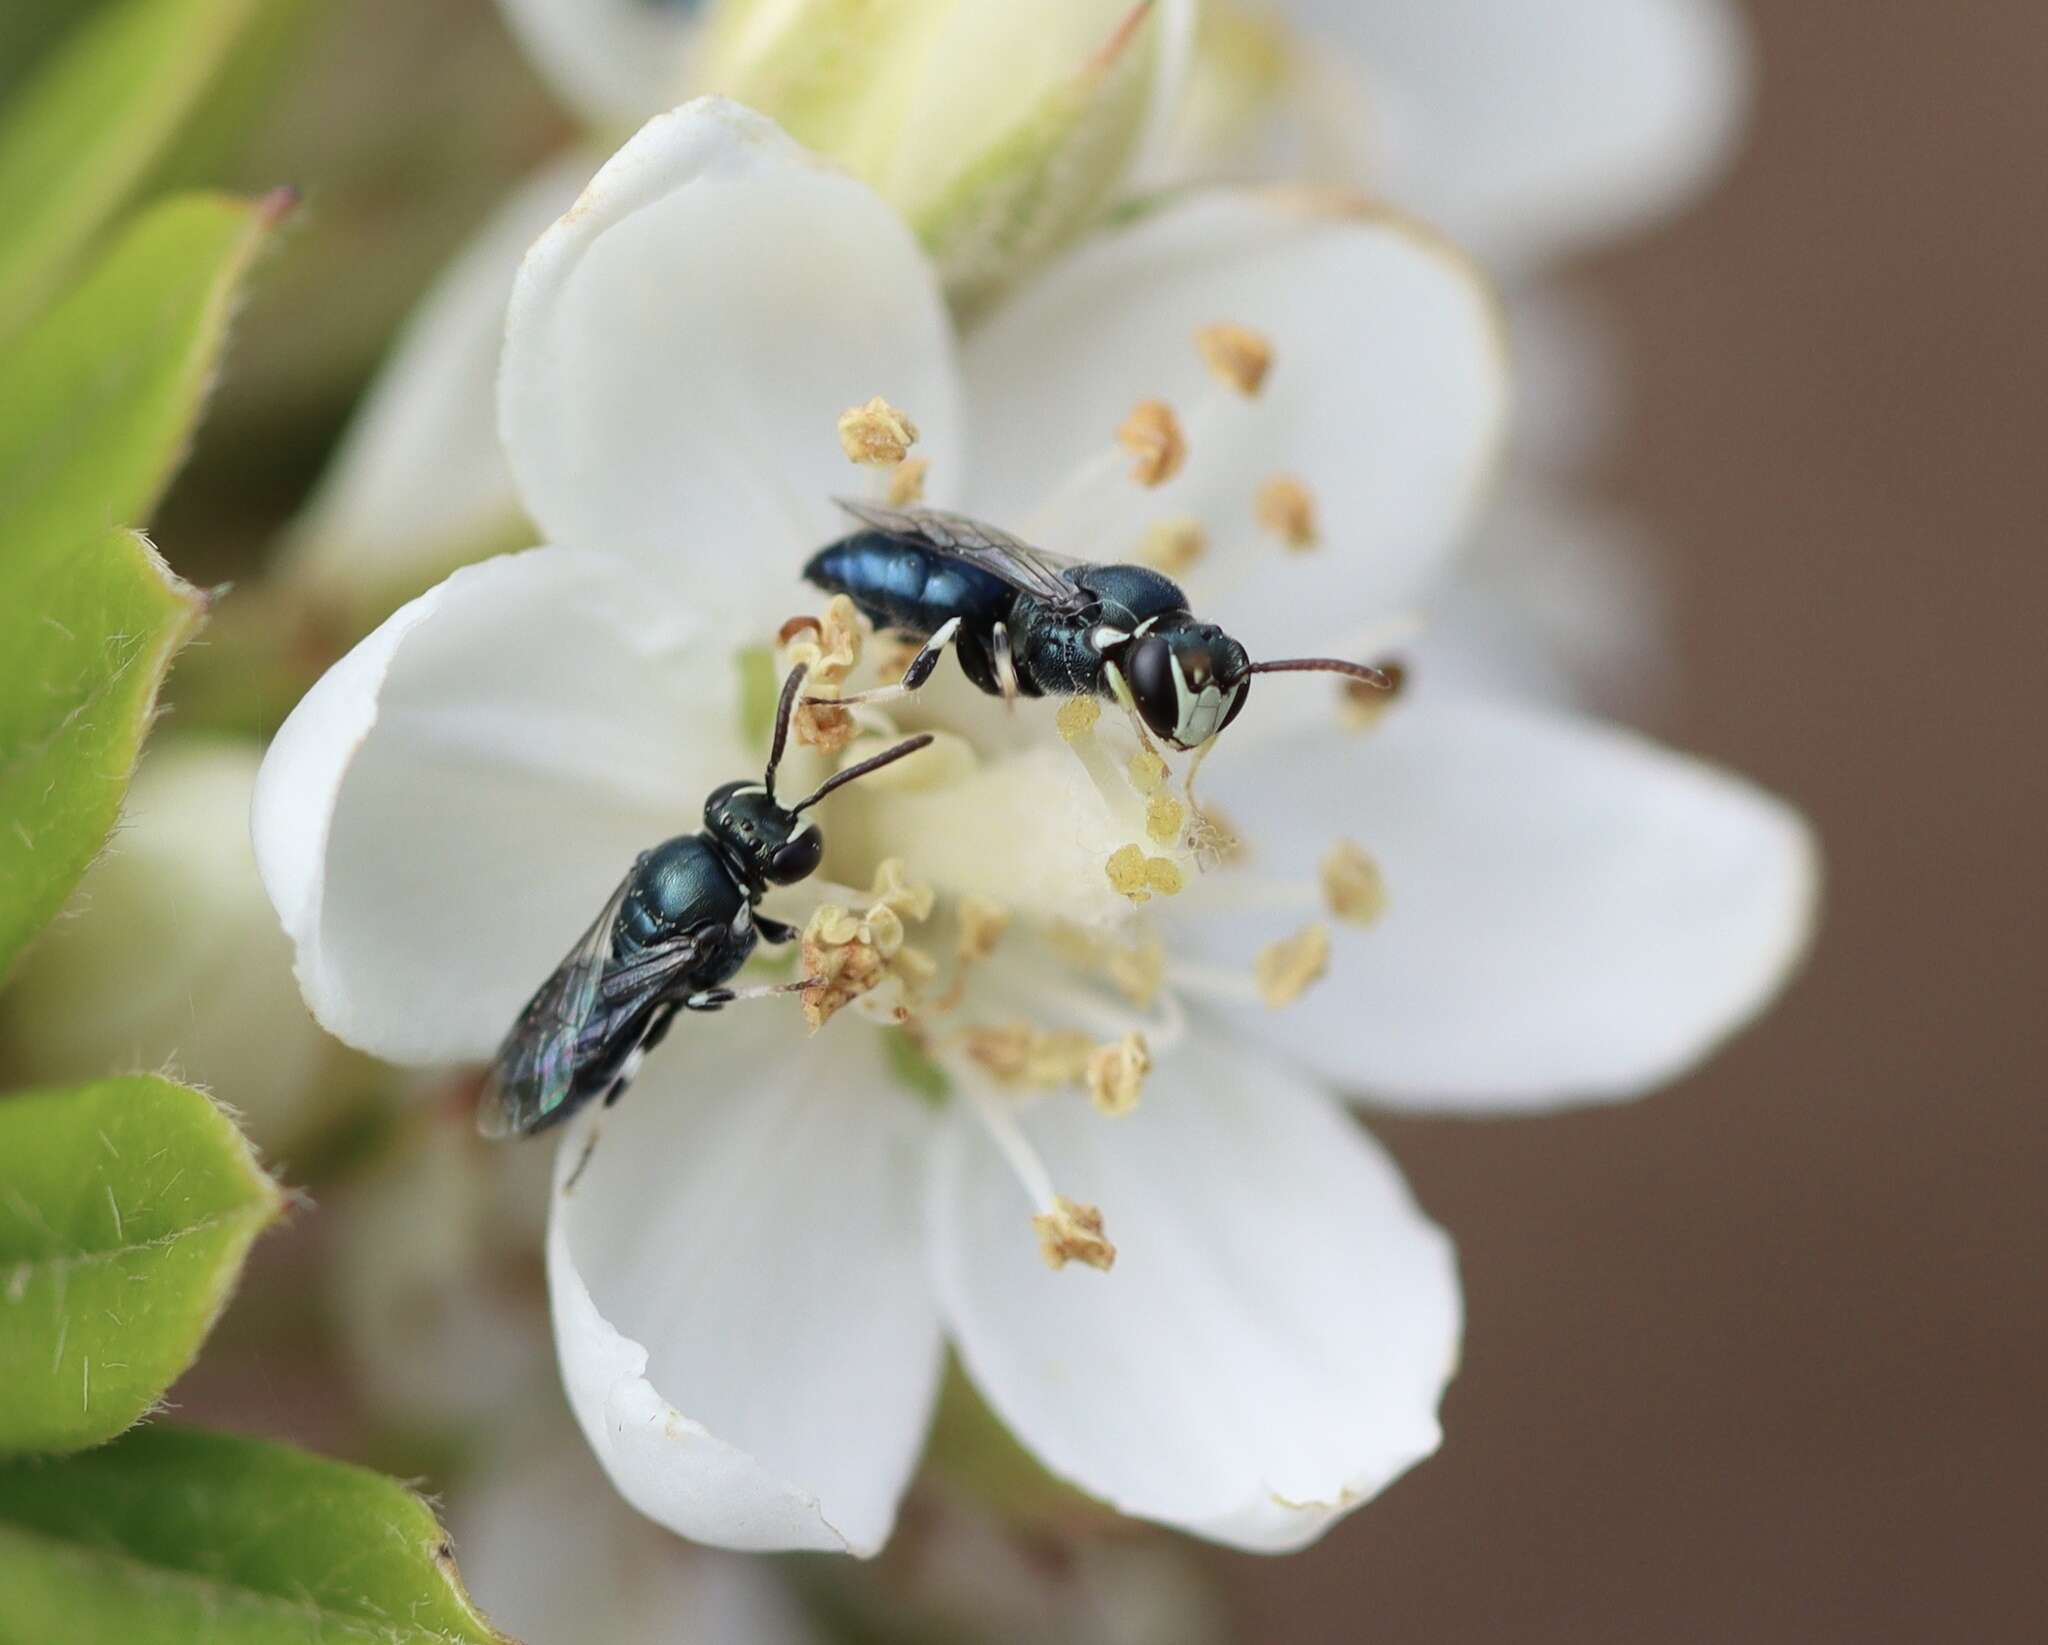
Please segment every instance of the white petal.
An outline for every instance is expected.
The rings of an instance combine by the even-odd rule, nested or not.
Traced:
[[[628,567],[602,556],[545,548],[464,569],[396,613],[317,683],[279,731],[258,778],[252,821],[258,868],[296,950],[300,986],[319,1020],[342,1039],[395,1061],[431,1062],[480,1056],[492,1049],[525,999],[572,945],[638,851],[696,825],[705,792],[744,769],[735,734],[737,682],[729,643],[681,610],[651,601]]]
[[[768,625],[817,600],[798,580],[805,553],[845,528],[829,498],[862,489],[867,477],[847,463],[835,428],[840,413],[879,394],[909,414],[924,434],[918,453],[933,460],[935,484],[958,483],[959,419],[949,324],[933,275],[905,225],[870,189],[811,157],[764,118],[729,102],[704,98],[651,121],[601,170],[572,210],[538,241],[521,269],[510,308],[499,417],[519,491],[551,541],[623,554],[739,623]]]
[[[518,532],[531,533],[514,492],[493,417],[494,389],[513,277],[526,248],[571,202],[596,161],[581,152],[551,161],[507,197],[415,310],[360,406],[304,515],[294,528],[280,567],[287,573],[343,592],[423,585],[430,576],[487,548],[516,545]]]
[[[918,1175],[931,1118],[887,1079],[875,1035],[853,1024],[804,1041],[793,1000],[738,1005],[722,1017],[685,1020],[655,1053],[624,1103],[602,1116],[600,1141],[574,1188],[563,1187],[581,1159],[589,1125],[572,1128],[560,1150],[547,1255],[559,1353],[571,1406],[607,1472],[630,1503],[674,1532],[716,1545],[751,1550],[806,1548],[873,1554],[887,1538],[928,1422],[943,1356],[917,1219]]]
[[[1665,567],[1657,546],[1634,520],[1523,473],[1507,482],[1484,518],[1456,577],[1432,609],[1417,643],[1403,650],[1418,695],[1446,690],[1518,700],[1587,704],[1641,721],[1654,716],[1668,694],[1672,671]],[[1311,690],[1301,700],[1319,706],[1326,700]]]
[[[1361,64],[1377,143],[1362,165],[1368,182],[1486,255],[1525,262],[1638,223],[1696,190],[1727,156],[1744,111],[1748,56],[1738,13],[1728,0],[1544,0],[1293,0],[1303,23]]]
[[[1042,1102],[1021,1118],[1062,1194],[1100,1207],[1118,1254],[1112,1272],[1044,1266],[1028,1221],[1031,1209],[966,1104],[954,1107],[934,1162],[932,1210],[933,1256],[942,1302],[966,1368],[998,1414],[1053,1472],[1126,1512],[1257,1552],[1301,1547],[1438,1446],[1437,1402],[1457,1363],[1461,1308],[1450,1242],[1417,1209],[1391,1160],[1333,1101],[1279,1064],[1206,1035],[1158,1067],[1135,1114],[1109,1121],[1075,1097]]]
[[[673,102],[683,86],[689,50],[697,30],[693,0],[500,0],[507,22],[532,61],[565,102],[596,127],[628,125]]]
[[[1198,195],[1088,243],[1030,286],[969,338],[965,356],[976,417],[975,510],[1065,551],[1099,559],[1130,558],[1147,523],[1193,515],[1209,527],[1211,553],[1184,581],[1198,609],[1228,607],[1233,631],[1260,655],[1331,640],[1412,597],[1440,570],[1477,503],[1502,431],[1507,384],[1498,315],[1486,285],[1443,244],[1401,220],[1269,191]],[[1127,460],[1103,468],[1098,482],[1044,507],[1065,477],[1090,459],[1119,458],[1112,438],[1134,405],[1162,398],[1183,416],[1190,452],[1181,476],[1148,491],[1126,477]],[[1218,321],[1250,326],[1272,340],[1275,361],[1261,396],[1246,403],[1213,382],[1195,344],[1196,329]],[[1254,500],[1261,482],[1279,472],[1303,478],[1316,498],[1322,546],[1295,554],[1257,531]]]
[[[551,1423],[527,1412],[483,1470],[460,1477],[448,1497],[447,1520],[466,1586],[494,1625],[530,1645],[568,1645],[574,1641],[631,1641],[638,1645],[809,1645],[818,1638],[791,1586],[773,1564],[692,1548],[632,1512],[612,1489],[559,1409]]]
[[[1363,931],[1339,924],[1328,976],[1288,1009],[1240,1008],[1239,1021],[1341,1086],[1395,1105],[1422,1110],[1483,1111],[1635,1096],[1684,1072],[1761,1009],[1783,984],[1809,936],[1817,897],[1817,847],[1797,812],[1740,779],[1611,727],[1504,705],[1432,699],[1395,710],[1378,732],[1354,740],[1332,729],[1233,748],[1204,769],[1215,799],[1253,844],[1257,873],[1310,879],[1336,835],[1351,838],[1381,864],[1390,904],[1382,921]],[[1180,935],[1213,963],[1237,965],[1303,915],[1263,917],[1238,912],[1188,920]],[[1168,911],[1193,914],[1192,891]]]

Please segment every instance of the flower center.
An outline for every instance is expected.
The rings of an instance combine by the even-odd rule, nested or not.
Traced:
[[[1185,1038],[1191,1002],[1287,1007],[1323,979],[1331,963],[1331,920],[1370,925],[1386,908],[1380,868],[1355,841],[1340,840],[1291,878],[1265,879],[1237,829],[1193,793],[1206,741],[1185,762],[1180,783],[1125,692],[1115,715],[1093,694],[1015,706],[975,690],[958,670],[941,667],[913,695],[891,690],[928,636],[877,635],[845,595],[791,621],[779,633],[778,674],[802,662],[812,697],[795,720],[796,743],[840,764],[860,760],[913,728],[935,733],[931,748],[833,796],[821,823],[827,850],[821,875],[789,894],[815,899],[803,927],[803,974],[819,979],[804,1007],[814,1029],[849,1007],[903,1039],[919,1090],[969,1104],[1018,1182],[1047,1262],[1108,1268],[1116,1256],[1103,1210],[1061,1192],[1020,1119],[1033,1103],[1085,1100],[1110,1124],[1142,1104],[1150,1074]],[[1141,399],[1103,448],[1072,471],[1021,531],[1026,538],[1073,511],[1099,522],[1135,519],[1123,503],[1182,474],[1263,389],[1274,362],[1270,343],[1246,327],[1218,323],[1195,337],[1211,386],[1183,415],[1159,399]],[[871,470],[874,490],[896,507],[916,503],[927,477],[912,416],[878,398],[845,412],[836,430],[848,459]],[[1242,969],[1200,963],[1174,952],[1174,923],[1186,916],[1239,920],[1248,909],[1301,915],[1291,934],[1250,953]],[[1275,553],[1313,552],[1320,538],[1313,495],[1300,479],[1280,473],[1246,496],[1245,520]],[[1199,521],[1173,520],[1128,532],[1135,556],[1176,572],[1207,562],[1211,544]]]

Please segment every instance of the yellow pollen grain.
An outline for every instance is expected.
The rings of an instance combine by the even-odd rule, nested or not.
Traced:
[[[1105,870],[1112,887],[1120,894],[1137,903],[1149,900],[1150,893],[1147,887],[1146,856],[1142,848],[1134,843],[1125,845],[1112,854],[1105,864]]]
[[[891,467],[902,462],[920,436],[916,424],[903,412],[878,395],[863,405],[848,409],[839,416],[837,427],[842,448],[848,460],[860,466]]]
[[[922,502],[930,464],[928,458],[910,457],[898,462],[890,473],[886,494],[887,501],[892,507],[903,508]]]
[[[970,1028],[960,1042],[967,1056],[1002,1084],[1033,1090],[1052,1090],[1084,1080],[1095,1046],[1085,1035],[1069,1030],[1043,1031],[1026,1022]]]
[[[1338,839],[1319,864],[1319,881],[1325,902],[1335,917],[1360,926],[1371,925],[1383,915],[1387,906],[1387,889],[1379,865],[1361,848],[1349,840]]]
[[[1180,471],[1187,457],[1187,442],[1178,418],[1168,403],[1155,399],[1139,402],[1117,431],[1117,442],[1134,458],[1133,476],[1143,487],[1158,487]]]
[[[1207,535],[1200,522],[1190,519],[1177,519],[1156,522],[1146,529],[1137,547],[1137,560],[1170,576],[1185,574],[1203,557],[1207,548]]]
[[[1153,795],[1147,804],[1146,823],[1147,833],[1154,843],[1164,847],[1174,846],[1178,842],[1186,816],[1185,807],[1172,795],[1162,792]]]
[[[1196,334],[1197,346],[1211,373],[1226,386],[1247,398],[1257,396],[1274,361],[1272,345],[1264,335],[1241,325],[1225,322],[1201,327]]]
[[[1042,1255],[1049,1267],[1057,1271],[1075,1260],[1105,1273],[1111,1270],[1117,1257],[1114,1245],[1105,1237],[1103,1216],[1099,1208],[1056,1195],[1053,1210],[1032,1217],[1032,1226],[1038,1237]]]
[[[1096,1108],[1108,1116],[1117,1117],[1130,1113],[1137,1105],[1146,1079],[1153,1065],[1148,1045],[1142,1034],[1133,1032],[1116,1041],[1097,1046],[1088,1059],[1085,1078],[1090,1097]]]
[[[1133,787],[1143,796],[1156,795],[1163,790],[1168,774],[1166,763],[1157,753],[1147,749],[1133,755],[1129,764],[1129,776]]]
[[[1148,889],[1164,896],[1177,895],[1185,886],[1185,876],[1177,864],[1167,858],[1155,857],[1147,860],[1145,867],[1145,882]]]
[[[1278,1009],[1296,1002],[1327,970],[1331,944],[1328,927],[1316,922],[1290,937],[1265,947],[1255,956],[1253,968],[1257,989],[1268,1008]]]
[[[1318,544],[1318,529],[1315,500],[1305,483],[1293,475],[1275,474],[1259,486],[1255,502],[1256,519],[1262,528],[1278,536],[1294,552],[1306,552]]]
[[[1063,739],[1071,743],[1090,733],[1100,718],[1101,710],[1100,704],[1093,697],[1076,697],[1068,698],[1057,712],[1056,725]]]

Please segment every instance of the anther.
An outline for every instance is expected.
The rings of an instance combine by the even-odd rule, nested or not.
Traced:
[[[1056,724],[1061,737],[1070,743],[1090,733],[1101,717],[1100,703],[1092,697],[1076,696],[1067,699],[1056,713]]]
[[[1131,475],[1147,488],[1160,486],[1179,472],[1187,457],[1187,442],[1178,418],[1170,406],[1160,400],[1145,400],[1138,404],[1117,431],[1117,441],[1135,460]]]
[[[1327,971],[1331,945],[1328,927],[1316,922],[1290,937],[1263,948],[1254,958],[1253,975],[1260,997],[1269,1008],[1279,1009],[1295,1002]]]
[[[1377,863],[1355,843],[1342,839],[1336,841],[1319,865],[1319,881],[1325,902],[1336,917],[1359,926],[1371,925],[1384,914],[1388,902],[1385,881]]]
[[[1189,518],[1154,522],[1146,529],[1137,547],[1137,561],[1171,576],[1183,575],[1203,557],[1207,547],[1207,535],[1200,523]]]
[[[1103,1215],[1098,1208],[1061,1195],[1056,1197],[1052,1209],[1032,1217],[1032,1225],[1039,1238],[1041,1252],[1048,1266],[1058,1271],[1073,1260],[1107,1273],[1113,1267],[1117,1250],[1105,1236]]]
[[[1257,331],[1231,323],[1218,323],[1202,327],[1196,333],[1197,345],[1206,364],[1216,378],[1235,392],[1248,398],[1258,395],[1272,364],[1273,352],[1270,341]]]
[[[1314,497],[1304,482],[1292,475],[1276,474],[1263,482],[1258,490],[1255,503],[1256,518],[1262,528],[1278,536],[1292,551],[1305,552],[1318,545],[1318,528]]]
[[[1090,1056],[1086,1067],[1086,1083],[1091,1099],[1098,1110],[1112,1117],[1128,1114],[1137,1106],[1144,1083],[1153,1065],[1150,1050],[1143,1035],[1133,1031],[1118,1041],[1098,1046]]]
[[[1178,845],[1187,813],[1181,802],[1168,793],[1160,792],[1151,796],[1147,804],[1146,825],[1148,837],[1160,847],[1173,847]]]
[[[881,468],[900,464],[919,437],[919,430],[907,415],[877,395],[864,405],[848,409],[840,415],[837,426],[842,448],[849,460],[857,465]]]

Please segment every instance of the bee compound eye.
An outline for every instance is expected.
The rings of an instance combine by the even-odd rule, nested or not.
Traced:
[[[1157,735],[1171,736],[1178,718],[1178,696],[1173,677],[1171,647],[1164,636],[1148,635],[1129,646],[1125,664],[1127,680],[1140,715]]]

